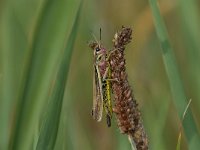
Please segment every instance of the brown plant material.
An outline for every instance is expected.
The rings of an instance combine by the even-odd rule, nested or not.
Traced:
[[[115,107],[114,105],[113,111],[115,112],[118,124],[118,126],[121,132],[128,135],[134,143],[137,150],[148,150],[148,140],[142,123],[141,114],[138,108],[138,105],[132,91],[127,79],[127,75],[126,71],[124,53],[126,43],[127,45],[131,40],[132,30],[129,28],[122,27],[121,31],[117,32],[114,37],[113,41],[114,45],[114,51],[111,53],[110,58],[110,63],[112,75],[110,76],[114,79],[118,79],[117,80],[112,82],[112,88],[114,97],[114,101]]]

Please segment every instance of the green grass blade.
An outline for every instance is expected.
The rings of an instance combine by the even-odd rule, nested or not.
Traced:
[[[34,36],[32,39],[32,45],[29,50],[29,56],[27,56],[25,68],[23,74],[23,81],[21,86],[21,90],[19,94],[19,103],[16,109],[16,120],[14,123],[14,129],[10,145],[10,149],[19,150],[23,150],[32,149],[34,146],[33,139],[35,139],[38,128],[39,121],[41,117],[41,113],[43,110],[47,102],[49,91],[52,85],[52,76],[54,76],[57,69],[58,60],[60,60],[60,56],[66,39],[69,35],[71,27],[73,23],[75,15],[73,11],[77,8],[77,2],[70,0],[59,0],[61,1],[45,0],[41,9],[39,18],[36,23],[36,27],[34,31]]]
[[[10,127],[11,128],[10,122],[12,122],[12,117],[13,107],[16,103],[20,80],[21,80],[21,70],[24,57],[25,50],[27,46],[27,40],[20,22],[19,22],[18,18],[15,17],[15,13],[11,7],[8,6],[9,2],[5,4],[4,3],[3,13],[0,17],[0,62],[0,116],[0,121],[1,119],[0,128],[0,149],[4,150],[8,150],[9,137],[11,133]]]
[[[60,119],[60,115],[61,111],[64,92],[66,86],[66,82],[69,69],[70,59],[73,48],[74,43],[77,32],[78,22],[80,14],[80,10],[81,4],[80,4],[74,24],[66,46],[62,60],[55,79],[55,83],[50,96],[49,103],[47,109],[47,113],[41,129],[40,134],[37,145],[37,150],[41,150],[48,149],[50,150],[55,148],[54,147],[56,140],[58,129]]]
[[[199,29],[200,24],[199,15],[199,4],[198,0],[194,0],[186,1],[188,0],[183,0],[179,2],[180,8],[180,13],[183,25],[182,25],[186,31],[188,39],[187,37],[187,39],[190,44],[191,45],[195,48],[193,49],[189,49],[195,54],[194,57],[200,57],[200,50],[199,52],[200,47],[199,40],[200,36],[199,31],[200,33],[200,27]]]
[[[200,30],[199,25],[200,27],[199,6],[199,1],[197,0],[189,0],[191,1],[185,0],[181,0],[183,1],[179,1],[178,6],[179,4],[179,9],[181,21],[180,23],[182,28],[183,33],[184,45],[185,48],[187,53],[187,61],[189,65],[188,69],[188,76],[190,76],[190,86],[196,87],[190,90],[198,96],[194,99],[200,99],[200,92],[199,94],[200,88],[200,80],[199,76],[200,68],[199,66],[200,62],[200,45],[199,41],[200,37]],[[195,107],[200,106],[200,101],[194,101],[194,103]]]
[[[179,117],[182,118],[182,114],[184,113],[184,110],[187,105],[187,101],[182,83],[179,75],[177,66],[175,58],[173,52],[173,50],[170,44],[167,31],[159,10],[157,5],[157,1],[155,0],[149,0],[153,14],[156,31],[161,44],[162,49],[163,59],[165,67],[168,77],[169,80],[173,98],[175,106],[176,106]],[[189,147],[198,147],[197,141],[200,140],[195,122],[191,112],[191,110],[188,110],[186,117],[185,115],[185,119],[183,122],[183,126],[186,136],[187,140],[189,141]]]

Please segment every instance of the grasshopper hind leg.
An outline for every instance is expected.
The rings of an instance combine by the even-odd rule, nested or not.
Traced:
[[[107,114],[106,116],[107,126],[110,127],[111,127],[111,119],[112,119],[110,115]]]

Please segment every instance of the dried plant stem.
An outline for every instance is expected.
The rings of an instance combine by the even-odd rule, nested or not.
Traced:
[[[113,40],[114,46],[114,50],[111,54],[110,57],[110,61],[112,76],[113,79],[117,79],[117,81],[113,81],[112,84],[112,88],[114,96],[114,101],[115,107],[114,105],[113,111],[115,112],[118,124],[119,130],[120,128],[121,133],[127,134],[133,148],[135,144],[136,149],[139,150],[148,150],[148,141],[147,136],[142,123],[141,114],[138,108],[138,105],[132,91],[127,79],[127,75],[125,65],[125,60],[124,55],[125,45],[129,43],[131,40],[132,31],[131,28],[128,28],[122,27],[122,30],[116,33]]]
[[[128,135],[128,138],[131,145],[132,150],[137,150],[135,143],[131,135]]]

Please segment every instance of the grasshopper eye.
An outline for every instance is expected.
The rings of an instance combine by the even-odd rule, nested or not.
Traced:
[[[100,51],[100,48],[98,46],[96,49],[96,52]]]

